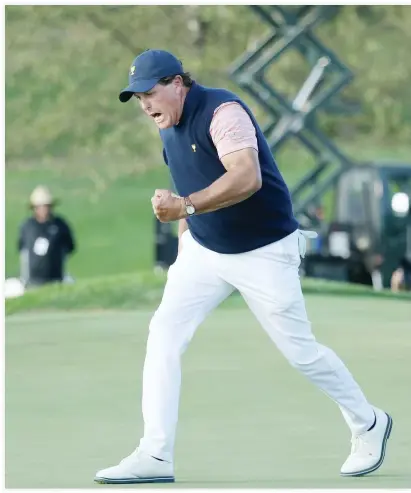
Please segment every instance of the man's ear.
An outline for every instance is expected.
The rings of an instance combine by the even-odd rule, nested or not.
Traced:
[[[178,75],[174,78],[173,83],[178,87],[183,87],[184,85],[182,77],[179,75]]]

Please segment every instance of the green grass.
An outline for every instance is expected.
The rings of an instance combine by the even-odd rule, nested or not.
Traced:
[[[166,278],[164,273],[155,274],[141,271],[130,274],[100,277],[81,280],[72,285],[55,284],[27,291],[22,297],[6,300],[5,307],[7,315],[24,312],[59,310],[112,309],[134,309],[154,305],[160,302]],[[406,292],[395,294],[388,290],[375,292],[371,287],[307,278],[303,278],[302,283],[304,294],[316,294],[322,296],[334,296],[379,299],[387,299],[406,302],[411,305],[411,293]],[[238,307],[240,296],[234,294],[228,303]]]
[[[350,368],[371,402],[386,409],[394,417],[394,428],[389,443],[386,461],[380,471],[368,477],[356,479],[339,478],[339,469],[349,451],[349,432],[335,404],[292,369],[279,353],[247,309],[217,309],[201,326],[183,360],[183,384],[176,452],[176,484],[167,487],[246,488],[404,488],[410,486],[411,428],[407,401],[411,376],[409,357],[411,349],[410,305],[387,299],[324,297],[308,295],[307,308],[318,340],[334,349]],[[13,315],[6,319],[6,488],[102,488],[92,482],[96,470],[116,463],[136,446],[142,432],[140,405],[141,376],[148,325],[152,310],[143,309],[138,311],[104,311]]]

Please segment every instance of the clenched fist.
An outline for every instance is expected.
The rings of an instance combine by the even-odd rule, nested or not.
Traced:
[[[151,199],[151,201],[154,213],[160,222],[166,223],[187,217],[186,216],[186,212],[184,200],[183,198],[176,195],[169,190],[157,189]]]

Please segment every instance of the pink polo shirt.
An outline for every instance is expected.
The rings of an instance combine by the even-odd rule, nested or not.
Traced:
[[[210,125],[210,134],[218,153],[220,159],[227,154],[244,149],[249,147],[254,148],[258,153],[258,146],[255,128],[248,114],[240,104],[235,102],[228,102],[221,105],[214,111],[214,115]]]

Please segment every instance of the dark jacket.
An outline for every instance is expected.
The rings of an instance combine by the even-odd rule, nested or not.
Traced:
[[[55,281],[62,281],[64,277],[64,265],[67,255],[71,254],[75,249],[75,244],[72,232],[68,224],[63,218],[56,216],[52,216],[49,220],[43,223],[39,222],[33,217],[26,220],[21,226],[18,241],[18,247],[21,257],[21,277],[26,284],[42,284]]]

